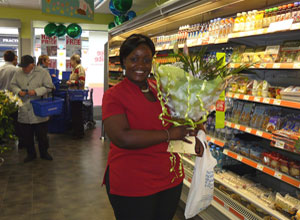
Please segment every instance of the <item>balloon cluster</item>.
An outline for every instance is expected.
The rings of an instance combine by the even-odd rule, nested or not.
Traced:
[[[61,24],[58,25],[58,26],[54,23],[48,23],[44,28],[44,32],[46,36],[50,37],[54,36],[61,37],[65,35],[66,33],[69,37],[74,38],[78,38],[81,36],[82,32],[82,28],[77,24],[73,23],[69,25],[66,27],[65,25]]]
[[[108,25],[108,29],[111,29],[116,26],[121,24],[126,21],[131,20],[135,17],[136,17],[136,14],[133,10],[129,11],[132,5],[132,0],[110,0],[109,6],[110,10],[115,17],[114,18],[114,22],[110,22]]]

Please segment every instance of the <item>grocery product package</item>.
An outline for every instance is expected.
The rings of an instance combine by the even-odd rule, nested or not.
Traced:
[[[200,212],[208,207],[211,203],[213,198],[214,184],[214,168],[217,164],[216,159],[212,156],[208,147],[205,147],[202,157],[196,157],[193,176],[186,204],[185,212],[185,216],[187,219],[191,218],[195,216]],[[201,142],[203,146],[207,146],[208,146],[205,133],[200,129],[197,136]]]

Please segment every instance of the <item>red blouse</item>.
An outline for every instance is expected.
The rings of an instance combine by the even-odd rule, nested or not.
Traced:
[[[179,177],[179,169],[180,159],[176,153],[176,172],[178,176],[173,183],[171,181],[175,176],[174,172],[170,173],[171,163],[170,158],[171,154],[167,152],[168,143],[164,142],[147,148],[131,150],[119,148],[111,142],[107,166],[109,166],[110,192],[112,194],[123,196],[148,196],[175,186],[179,184],[183,181],[184,176]],[[149,102],[139,88],[139,87],[126,78],[123,81],[106,91],[103,98],[102,107],[102,120],[114,115],[121,114],[126,114],[131,129],[152,130],[160,130],[168,128],[163,126],[161,121],[158,116],[162,111],[159,101],[153,102]],[[150,87],[153,93],[156,95],[156,90]]]

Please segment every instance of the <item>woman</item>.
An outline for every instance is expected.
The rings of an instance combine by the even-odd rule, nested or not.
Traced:
[[[127,38],[122,45],[120,49],[120,61],[122,66],[126,71],[126,78],[120,83],[106,91],[103,98],[102,109],[102,117],[106,133],[111,141],[107,167],[104,180],[106,186],[109,199],[114,211],[117,220],[171,220],[175,213],[179,201],[182,188],[183,176],[179,176],[179,157],[176,153],[176,160],[175,173],[169,171],[172,167],[170,159],[171,154],[167,152],[168,142],[171,140],[186,140],[185,137],[189,132],[189,128],[185,126],[175,127],[168,126],[164,127],[159,117],[161,113],[161,107],[157,97],[157,92],[148,79],[152,65],[152,59],[155,52],[155,48],[153,42],[146,36],[134,34]]]
[[[67,83],[69,85],[69,89],[79,89],[83,90],[85,85],[85,71],[81,64],[81,59],[79,55],[75,54],[70,58],[70,62],[73,69],[71,74]],[[71,115],[72,119],[73,135],[74,138],[83,138],[84,134],[83,116],[82,107],[82,101],[72,101],[71,104]]]
[[[40,55],[38,59],[37,67],[38,66],[40,66],[44,68],[48,68],[48,67],[50,63],[50,61],[49,56],[45,55]]]

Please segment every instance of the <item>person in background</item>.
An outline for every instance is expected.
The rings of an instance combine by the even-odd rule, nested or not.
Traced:
[[[26,55],[21,57],[20,69],[18,69],[11,82],[11,88],[14,93],[19,95],[23,102],[23,106],[19,110],[18,121],[20,124],[20,133],[24,145],[27,149],[27,156],[24,160],[25,163],[34,160],[36,157],[36,152],[34,144],[34,133],[36,133],[38,139],[39,145],[39,151],[41,159],[49,160],[53,160],[52,156],[48,152],[49,144],[47,136],[48,128],[47,122],[49,119],[49,117],[40,117],[35,115],[32,105],[30,101],[32,100],[39,99],[42,97],[46,97],[53,87],[50,75],[46,70],[39,66],[35,66],[33,57],[29,55]]]
[[[40,55],[38,59],[37,66],[40,66],[44,68],[48,68],[48,67],[50,63],[50,61],[49,56],[45,55]]]
[[[117,220],[172,220],[179,203],[182,187],[184,175],[180,176],[180,159],[178,154],[174,153],[176,160],[175,166],[173,167],[170,159],[171,155],[167,150],[169,141],[174,140],[182,140],[186,141],[186,134],[195,135],[198,131],[191,130],[186,126],[172,127],[170,123],[164,126],[159,118],[162,110],[153,81],[148,79],[152,66],[152,60],[155,53],[155,47],[151,39],[143,35],[137,34],[133,34],[124,41],[120,49],[120,61],[122,66],[126,71],[125,79],[121,82],[105,92],[102,103],[102,120],[104,124],[105,130],[111,142],[106,171],[103,182],[106,186],[108,196]],[[199,144],[194,147],[201,157],[203,151],[203,146]],[[176,172],[169,172],[173,169]]]
[[[13,63],[14,66],[17,66],[18,64],[18,56],[16,54],[15,57],[12,63]]]
[[[0,67],[0,90],[10,90],[9,86],[14,75],[17,71],[18,69],[14,64],[14,62],[16,58],[17,57],[13,51],[7,50],[9,51],[5,51],[4,55],[4,59],[5,63],[4,65]]]
[[[79,55],[76,54],[71,56],[70,61],[72,68],[73,68],[68,81],[67,82],[68,87],[69,85],[69,89],[74,89],[79,90],[77,89],[83,90],[85,86],[85,71],[81,64],[81,59]],[[76,138],[83,138],[84,134],[83,115],[83,106],[82,101],[72,101],[71,104],[71,115],[72,119],[73,137]]]

